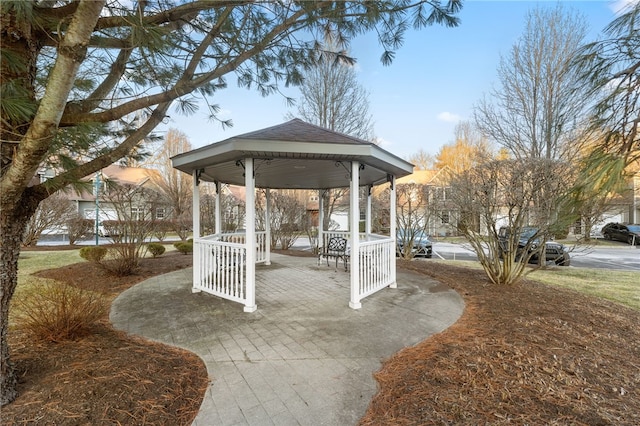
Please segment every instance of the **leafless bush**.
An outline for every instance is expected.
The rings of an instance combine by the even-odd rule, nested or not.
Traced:
[[[125,276],[133,274],[136,270],[139,264],[139,260],[144,257],[147,249],[146,245],[141,245],[134,243],[118,243],[108,247],[107,254],[102,262],[100,263],[102,267],[117,276]]]
[[[82,238],[92,234],[94,231],[94,227],[95,221],[90,219],[83,219],[80,215],[76,214],[67,220],[66,225],[69,241],[71,245],[75,244],[78,240]]]
[[[292,193],[273,191],[271,194],[270,224],[271,228],[271,247],[275,248],[279,247],[284,250],[289,249],[295,242],[299,236],[299,232],[303,229],[302,225],[306,211],[304,204]],[[264,197],[257,197],[258,208],[262,213],[264,210]],[[258,214],[257,217],[263,217],[263,214]]]
[[[492,161],[453,176],[451,187],[452,198],[461,212],[459,228],[464,234],[476,253],[481,264],[493,283],[507,285],[515,283],[524,273],[529,257],[517,255],[521,229],[529,224],[539,229],[536,235],[544,239],[565,227],[572,219],[557,214],[562,210],[561,204],[563,199],[571,190],[564,180],[566,166],[556,161],[539,159]],[[499,229],[505,225],[510,231],[510,237],[506,243],[499,240]],[[529,245],[522,250],[527,254]]]
[[[70,218],[76,214],[75,204],[65,197],[63,193],[55,193],[41,202],[35,213],[28,222],[23,238],[23,246],[34,246],[40,238],[43,232],[48,229],[62,228]]]
[[[157,192],[144,187],[127,184],[116,184],[110,183],[108,193],[105,198],[111,203],[116,211],[119,220],[103,221],[105,232],[109,234],[116,244],[109,248],[106,258],[101,264],[106,269],[119,276],[128,275],[135,271],[141,258],[145,255],[147,250],[146,241],[152,234],[154,226],[153,215],[159,205],[162,205],[162,198]]]
[[[19,299],[15,299],[16,307],[16,323],[21,327],[34,335],[37,339],[55,342],[75,339],[89,334],[94,324],[104,316],[108,308],[108,304],[104,297],[97,293],[79,289],[63,283],[48,283],[31,288],[23,293]]]

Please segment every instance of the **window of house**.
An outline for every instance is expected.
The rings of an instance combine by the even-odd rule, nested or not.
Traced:
[[[442,224],[449,224],[450,222],[450,216],[449,211],[442,211],[441,214],[441,220]]]
[[[361,209],[359,217],[361,221],[362,220],[366,220],[366,211],[362,210]]]
[[[131,220],[140,220],[144,219],[144,212],[143,208],[133,207],[131,209]]]
[[[574,224],[574,234],[581,234],[583,233],[582,226],[582,222],[581,220],[577,220]]]
[[[164,219],[165,217],[165,208],[156,208],[156,219]]]

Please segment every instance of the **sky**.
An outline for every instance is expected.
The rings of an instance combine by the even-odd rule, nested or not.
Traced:
[[[527,11],[536,7],[555,7],[556,1],[494,1],[466,0],[460,14],[461,24],[454,29],[437,25],[407,33],[404,44],[397,52],[393,64],[384,67],[380,61],[382,50],[373,34],[362,36],[352,41],[349,52],[357,61],[357,74],[360,85],[369,91],[370,110],[375,124],[375,133],[383,148],[400,157],[407,158],[421,150],[435,156],[442,145],[453,142],[456,123],[461,120],[471,120],[474,105],[497,84],[497,69],[501,55],[505,56],[523,33]],[[288,107],[282,95],[271,95],[264,99],[257,92],[237,87],[234,77],[227,77],[228,88],[218,92],[213,102],[221,107],[220,118],[233,120],[233,127],[224,129],[219,123],[209,121],[205,110],[188,117],[180,116],[175,110],[169,113],[171,118],[156,130],[160,133],[174,127],[186,134],[194,149],[238,135],[286,122],[288,113],[295,113],[295,107]],[[615,11],[628,0],[604,1],[599,0],[581,1],[564,0],[565,8],[582,13],[589,27],[587,41],[594,41],[615,17]],[[282,90],[288,97],[299,98],[299,91],[295,88]]]

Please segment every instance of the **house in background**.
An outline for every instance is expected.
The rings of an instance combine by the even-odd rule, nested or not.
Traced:
[[[640,160],[630,166],[633,171],[625,182],[625,189],[619,194],[615,195],[610,199],[600,215],[594,221],[592,228],[592,234],[599,237],[601,229],[605,224],[612,222],[631,224],[636,224],[640,223]],[[572,226],[570,230],[570,234],[578,236],[584,234],[585,217]]]
[[[449,236],[458,234],[457,228],[459,217],[458,209],[451,200],[451,189],[449,185],[449,169],[445,166],[442,170],[416,170],[411,174],[397,179],[398,207],[397,216],[399,221],[409,214],[408,209],[416,209],[415,216],[419,218],[420,224],[430,236]]]
[[[92,176],[82,179],[88,184],[81,191],[70,191],[68,197],[77,204],[78,213],[84,218],[94,220],[98,217],[99,222],[107,220],[164,220],[171,217],[171,207],[162,197],[160,188],[155,184],[153,178],[159,175],[158,170],[135,167],[128,167],[117,165],[110,165]],[[126,191],[121,190],[126,187]]]

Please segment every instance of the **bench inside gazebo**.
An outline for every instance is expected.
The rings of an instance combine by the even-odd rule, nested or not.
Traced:
[[[270,264],[270,189],[295,189],[318,190],[320,199],[318,239],[320,245],[326,247],[331,237],[342,236],[348,240],[349,249],[350,293],[349,306],[354,309],[360,309],[362,299],[386,287],[396,287],[395,243],[396,205],[395,178],[410,174],[414,168],[411,164],[372,143],[295,119],[282,124],[237,136],[178,155],[172,159],[174,167],[193,176],[193,233],[194,237],[193,266],[193,292],[202,291],[243,304],[246,312],[256,311],[256,263]],[[241,233],[221,233],[220,189],[222,183],[243,186],[246,190],[246,231]],[[323,230],[323,190],[350,188],[349,217],[349,231],[340,232]],[[389,185],[390,236],[379,235],[371,233],[371,187],[383,184]],[[199,183],[203,181],[214,182],[216,187],[215,235],[200,236],[200,204]],[[256,230],[256,205],[255,192],[257,188],[266,189],[265,230]],[[369,188],[366,206],[365,232],[359,232],[360,212],[359,187]]]

